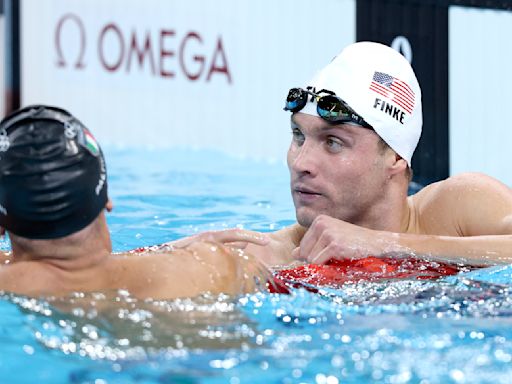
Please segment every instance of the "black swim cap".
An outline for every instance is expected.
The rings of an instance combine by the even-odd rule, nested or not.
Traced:
[[[93,221],[107,204],[107,193],[106,167],[101,149],[94,138],[83,124],[65,110],[43,105],[37,105],[24,108],[13,113],[0,122],[0,225],[16,235],[32,239],[52,239],[66,236],[81,230]]]

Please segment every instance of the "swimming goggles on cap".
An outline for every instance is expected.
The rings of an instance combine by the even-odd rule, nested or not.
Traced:
[[[353,122],[366,128],[372,129],[371,125],[369,124],[360,116],[345,102],[333,92],[328,90],[323,89],[316,93],[309,90],[305,90],[301,88],[293,88],[289,90],[284,109],[293,113],[298,112],[304,108],[308,100],[308,95],[312,96],[311,101],[315,100],[317,103],[317,112],[319,116],[328,121],[334,123],[349,122]],[[325,93],[325,95],[321,95],[321,93]]]

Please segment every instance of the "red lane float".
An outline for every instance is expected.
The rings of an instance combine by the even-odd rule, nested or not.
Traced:
[[[344,284],[362,281],[374,281],[386,279],[434,279],[455,274],[462,270],[467,270],[467,267],[461,267],[457,265],[417,259],[409,257],[405,258],[378,258],[372,256],[358,259],[331,260],[324,265],[314,264],[306,264],[294,268],[275,271],[273,283],[267,283],[270,293],[289,293],[289,287],[303,287],[315,291],[315,287],[327,287],[338,288]]]

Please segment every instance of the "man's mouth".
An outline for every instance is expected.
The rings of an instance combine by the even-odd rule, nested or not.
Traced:
[[[298,185],[293,187],[293,190],[297,195],[306,197],[321,196],[322,194],[318,192],[318,191],[312,188],[305,186]]]

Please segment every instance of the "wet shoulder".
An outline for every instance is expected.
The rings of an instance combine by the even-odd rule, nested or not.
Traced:
[[[59,281],[55,277],[50,268],[47,268],[39,263],[31,261],[24,261],[13,263],[3,264],[0,268],[0,290],[26,295],[32,295],[56,292],[60,287]]]
[[[490,176],[480,173],[463,173],[448,178],[448,179],[431,184],[409,198],[409,203],[415,213],[418,223],[419,233],[439,235],[458,236],[466,236],[472,234],[471,227],[475,227],[475,223],[479,220],[493,220],[506,213],[506,211],[512,209],[512,192],[510,188]]]

